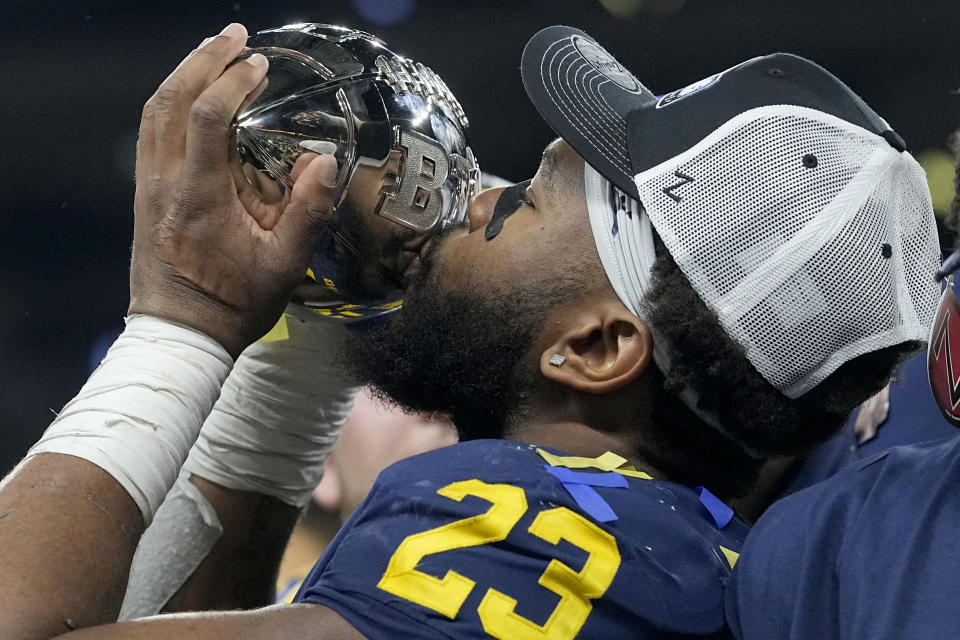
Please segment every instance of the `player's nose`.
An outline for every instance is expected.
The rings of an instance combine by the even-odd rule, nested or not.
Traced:
[[[496,188],[486,189],[472,199],[468,206],[467,215],[469,223],[469,230],[471,233],[486,226],[489,222],[492,216],[497,201],[501,194],[506,188]]]

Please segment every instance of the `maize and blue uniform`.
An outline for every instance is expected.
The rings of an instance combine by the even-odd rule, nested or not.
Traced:
[[[944,440],[892,449],[773,505],[760,519],[747,540],[728,592],[728,613],[735,636],[744,640],[832,638],[855,639],[956,638],[960,632],[960,548],[957,531],[960,524],[960,436]]]
[[[394,640],[444,638],[560,639],[587,638],[725,638],[724,587],[748,529],[746,525],[708,491],[657,480],[623,465],[623,459],[608,453],[596,459],[555,458],[564,454],[506,440],[477,440],[401,460],[381,473],[366,500],[346,523],[304,582],[294,601],[323,604],[335,610],[367,637]],[[598,468],[583,468],[584,461]]]

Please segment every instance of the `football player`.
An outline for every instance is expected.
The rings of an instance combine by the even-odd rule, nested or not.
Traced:
[[[531,100],[561,138],[547,146],[539,171],[527,184],[479,195],[471,205],[468,224],[432,241],[401,309],[388,324],[351,342],[352,366],[407,408],[450,414],[464,442],[398,463],[385,471],[305,582],[293,605],[238,612],[165,616],[77,631],[72,638],[493,637],[497,638],[724,637],[723,586],[738,557],[746,526],[725,502],[750,492],[766,457],[805,450],[841,427],[851,409],[886,385],[893,367],[923,343],[938,293],[929,276],[940,257],[923,172],[888,125],[836,78],[809,61],[782,53],[754,59],[657,98],[583,31],[553,26],[533,36],[522,57],[522,75]],[[130,320],[105,362],[0,490],[0,556],[4,571],[0,615],[13,638],[44,637],[116,616],[135,541],[166,492],[236,356],[276,321],[330,207],[331,159],[304,155],[294,172],[296,187],[268,217],[233,185],[226,151],[231,117],[266,72],[258,57],[227,67],[244,46],[242,28],[233,26],[184,62],[148,103],[141,129]]]

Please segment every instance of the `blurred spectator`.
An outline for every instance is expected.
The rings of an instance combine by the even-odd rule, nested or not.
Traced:
[[[336,513],[341,521],[345,521],[366,496],[379,472],[394,462],[416,454],[454,444],[457,440],[455,431],[447,420],[413,414],[407,414],[376,399],[365,389],[357,398],[353,411],[325,465],[323,479],[314,494],[315,501],[329,512]]]

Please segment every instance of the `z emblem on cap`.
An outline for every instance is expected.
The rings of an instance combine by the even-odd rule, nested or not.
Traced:
[[[680,181],[662,189],[662,192],[673,200],[678,203],[682,201],[682,197],[673,192],[681,187],[694,181],[694,178],[678,170],[674,172],[674,176],[680,179]]]
[[[597,44],[580,36],[572,36],[571,40],[574,46],[584,60],[600,73],[626,91],[637,94],[642,93],[642,87],[635,77],[614,59],[609,53]]]
[[[960,382],[957,378],[957,372],[953,362],[953,350],[960,346],[960,304],[949,282],[942,296],[934,323],[928,349],[927,360],[929,383],[935,399],[944,417],[954,426],[960,427]],[[960,366],[960,356],[957,360]]]

